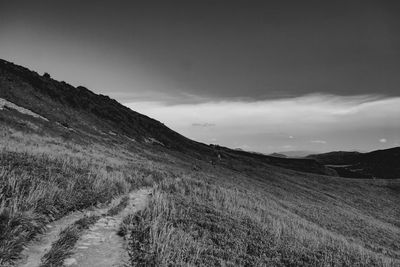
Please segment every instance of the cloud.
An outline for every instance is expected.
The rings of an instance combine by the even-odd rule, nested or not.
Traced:
[[[192,123],[192,126],[197,127],[212,127],[216,126],[216,124],[212,123]]]
[[[266,152],[272,150],[278,149],[286,144],[289,137],[291,144],[299,149],[307,149],[310,144],[309,140],[316,141],[311,143],[325,144],[324,149],[359,149],[367,150],[375,148],[372,141],[384,129],[396,138],[400,138],[399,134],[400,130],[400,97],[386,97],[374,95],[341,96],[333,95],[313,94],[296,97],[260,101],[234,100],[208,101],[197,103],[174,104],[159,102],[134,102],[124,104],[133,109],[161,121],[171,128],[188,137],[199,141],[208,143],[211,138],[217,138],[222,145],[233,147],[245,143],[254,151]],[[312,136],[322,136],[329,139],[329,144],[323,140],[314,140]],[[203,127],[209,129],[208,131],[200,131],[197,127]],[[213,128],[212,125],[219,125]]]
[[[312,140],[309,142],[317,144],[326,144],[327,142],[328,141],[320,140]]]
[[[383,138],[379,139],[379,142],[382,143],[386,143],[387,141],[387,139]]]
[[[281,148],[286,150],[291,149],[295,149],[295,146],[291,145],[285,145],[281,146]]]

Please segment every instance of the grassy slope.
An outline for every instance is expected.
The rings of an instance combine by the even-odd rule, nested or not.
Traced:
[[[255,265],[297,266],[302,265],[354,266],[361,265],[395,266],[400,258],[399,202],[400,181],[356,180],[301,173],[255,162],[224,159],[214,168],[207,162],[193,159],[178,152],[161,153],[158,147],[141,147],[137,143],[135,149],[126,144],[102,145],[97,143],[80,145],[74,142],[67,142],[62,138],[41,135],[0,127],[1,163],[0,180],[2,184],[1,205],[2,222],[5,226],[0,244],[3,263],[14,259],[27,241],[40,231],[47,222],[71,211],[109,200],[116,195],[138,186],[156,183],[152,201],[147,209],[138,215],[127,219],[124,232],[130,237],[130,253],[133,266],[139,264]]]
[[[172,264],[223,265],[316,266],[396,266],[400,264],[400,209],[397,204],[399,200],[400,181],[365,181],[298,173],[272,168],[257,170],[259,175],[248,175],[216,168],[211,170],[185,174],[177,179],[165,180],[156,187],[153,199],[147,210],[130,220],[131,224],[130,240],[132,266],[139,263],[167,265]]]
[[[137,153],[132,153],[122,147],[97,144],[97,143],[81,145],[71,141],[66,141],[60,137],[38,135],[33,132],[18,130],[8,125],[0,125],[0,265],[8,264],[16,260],[26,243],[43,230],[48,222],[61,217],[72,211],[84,209],[97,204],[108,202],[115,197],[128,191],[142,186],[151,184],[160,177],[162,172],[158,172],[155,165],[148,161]]]

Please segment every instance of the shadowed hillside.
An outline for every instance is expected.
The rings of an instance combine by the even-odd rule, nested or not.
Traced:
[[[350,152],[341,152],[343,151],[326,153],[322,154],[310,155],[306,158],[315,159],[320,163],[326,165],[336,170],[340,176],[352,178],[378,178],[395,179],[400,178],[400,168],[399,164],[400,160],[400,147],[399,147],[389,149],[373,151],[368,153]]]
[[[81,133],[100,136],[105,135],[115,135],[124,136],[142,142],[155,142],[178,150],[187,147],[195,146],[195,142],[191,141],[171,130],[161,123],[148,117],[133,111],[106,96],[95,94],[84,87],[80,86],[76,88],[64,82],[59,82],[51,79],[49,75],[45,75],[41,76],[34,72],[20,66],[15,65],[4,60],[0,60],[0,97],[5,99],[19,106],[25,107],[34,112],[46,118],[52,122],[57,122],[64,126],[78,131]],[[199,149],[200,144],[196,144],[196,148]]]
[[[76,138],[83,141],[89,138],[104,142],[136,142],[164,147],[168,149],[183,152],[200,160],[213,161],[217,160],[218,149],[188,139],[170,129],[163,124],[142,114],[133,111],[107,96],[96,94],[81,86],[74,87],[64,82],[55,81],[47,74],[42,76],[25,68],[0,59],[0,97],[16,105],[34,112],[47,120],[39,122],[47,127],[47,132],[51,131],[72,138]],[[240,152],[240,153],[260,162],[306,172],[332,174],[327,168],[312,160],[297,159],[281,160],[265,156],[256,156],[252,153]],[[237,154],[238,152],[234,150],[223,148],[224,152],[231,154]]]

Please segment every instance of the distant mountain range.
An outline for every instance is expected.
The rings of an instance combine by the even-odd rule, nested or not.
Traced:
[[[269,156],[281,158],[288,158],[288,156],[280,153],[271,153],[273,154],[269,154]]]
[[[313,159],[324,165],[337,171],[340,176],[352,178],[380,178],[393,179],[400,178],[400,147],[397,147],[388,149],[373,151],[368,153],[352,152],[339,151],[320,154],[315,154],[307,156],[306,158]]]
[[[290,158],[302,158],[307,156],[311,154],[315,154],[318,153],[314,151],[298,150],[293,150],[295,151],[290,151],[276,152],[276,154],[280,154]]]

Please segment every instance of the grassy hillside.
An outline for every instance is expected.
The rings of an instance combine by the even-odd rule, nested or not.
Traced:
[[[165,179],[155,187],[153,199],[148,208],[140,214],[126,220],[130,227],[129,237],[133,253],[131,258],[133,266],[145,259],[144,265],[149,264],[164,265],[175,264],[184,265],[189,264],[227,266],[398,266],[400,258],[400,207],[396,204],[399,200],[400,181],[364,181],[279,171],[278,169],[259,169],[259,175],[255,176],[232,172],[222,168],[211,172],[191,172],[183,174],[175,179]]]
[[[37,234],[45,230],[46,224],[76,210],[81,210],[99,204],[108,202],[118,195],[145,184],[146,172],[141,172],[139,168],[131,168],[119,157],[115,156],[117,151],[102,147],[84,147],[74,143],[66,143],[60,138],[44,137],[14,130],[16,129],[2,126],[0,130],[0,222],[0,265],[8,263],[17,259],[24,246]]]
[[[301,160],[283,159],[196,143],[173,132],[160,123],[125,108],[113,101],[80,88],[59,87],[60,83],[17,66],[2,62],[0,81],[0,97],[21,108],[10,105],[0,108],[0,265],[8,265],[18,258],[23,247],[40,232],[45,230],[46,224],[76,210],[86,209],[109,202],[115,197],[142,186],[154,186],[149,206],[140,213],[126,216],[120,232],[126,238],[132,266],[185,266],[189,265],[208,266],[400,266],[400,179],[350,179],[333,176],[334,172],[314,160]],[[107,116],[98,112],[103,104],[109,107]],[[115,124],[120,119],[127,122],[121,126]],[[22,107],[40,116],[34,116]]]

